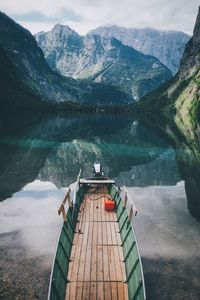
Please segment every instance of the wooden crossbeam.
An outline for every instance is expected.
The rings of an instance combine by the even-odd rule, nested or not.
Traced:
[[[65,223],[66,219],[66,214],[65,205],[67,201],[68,203],[68,207],[73,207],[73,201],[72,201],[70,196],[71,190],[70,188],[69,188],[63,201],[60,206],[58,210],[58,214],[60,215],[62,213],[63,220]]]

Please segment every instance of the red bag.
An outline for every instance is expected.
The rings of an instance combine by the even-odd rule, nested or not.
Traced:
[[[114,211],[115,209],[115,201],[110,199],[105,199],[104,202],[104,207],[106,211]]]

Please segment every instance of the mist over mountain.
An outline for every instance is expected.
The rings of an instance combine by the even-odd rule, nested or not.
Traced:
[[[131,47],[125,45],[115,38],[105,38],[98,35],[91,35],[81,36],[73,30],[67,26],[57,24],[50,32],[41,32],[35,35],[38,44],[41,48],[50,67],[65,76],[71,76],[75,78],[88,79],[93,82],[104,83],[118,87],[124,92],[126,92],[136,100],[138,99],[167,81],[172,75],[168,68],[161,63],[158,59],[152,56],[145,55]]]

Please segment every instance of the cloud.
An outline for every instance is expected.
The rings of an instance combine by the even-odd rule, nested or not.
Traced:
[[[146,27],[152,27],[157,29],[172,30],[179,30],[192,34],[200,0],[167,0],[123,0],[125,1],[117,0],[58,0],[37,0],[33,1],[21,0],[1,0],[1,9],[10,16],[33,32],[47,30],[51,29],[53,23],[58,23],[67,24],[80,33],[84,34],[90,29],[107,24],[115,24],[120,26],[137,28]]]
[[[71,10],[61,9],[56,14],[52,15],[46,15],[43,13],[39,11],[30,11],[25,13],[19,14],[21,13],[15,14],[11,14],[10,16],[17,21],[28,22],[50,23],[54,24],[55,23],[63,23],[69,21],[76,22],[80,22],[84,19],[81,16],[75,13]]]

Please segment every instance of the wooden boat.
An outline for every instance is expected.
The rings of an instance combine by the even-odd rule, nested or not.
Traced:
[[[135,235],[132,223],[132,218],[138,213],[130,197],[126,188],[118,188],[114,181],[104,177],[100,167],[96,165],[94,177],[86,179],[80,178],[80,172],[76,183],[75,190],[72,198],[72,188],[69,189],[64,200],[59,209],[59,214],[62,213],[64,221],[58,243],[51,274],[48,298],[49,300],[96,299],[102,299],[106,300],[113,299],[122,299],[142,300],[146,299],[143,273],[141,260]],[[104,206],[106,200],[114,200],[115,207],[115,211],[106,211]]]

